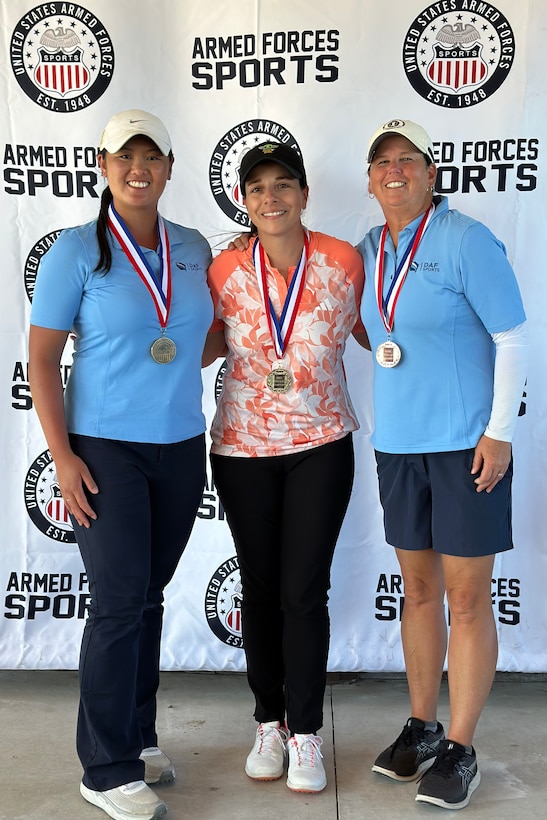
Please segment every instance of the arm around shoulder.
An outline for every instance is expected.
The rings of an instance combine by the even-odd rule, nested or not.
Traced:
[[[227,351],[227,347],[224,333],[224,329],[210,331],[207,335],[202,357],[202,367],[206,367],[213,363],[217,358],[226,356]]]

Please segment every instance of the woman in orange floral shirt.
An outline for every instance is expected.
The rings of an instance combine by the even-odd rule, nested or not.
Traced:
[[[257,238],[247,249],[221,252],[209,269],[209,282],[215,306],[215,320],[204,355],[206,365],[218,355],[227,355],[223,386],[211,432],[213,476],[235,542],[243,587],[242,625],[248,680],[256,701],[255,717],[258,723],[255,741],[244,768],[249,777],[267,781],[281,777],[288,752],[288,787],[295,791],[319,792],[327,785],[317,733],[321,726],[329,640],[328,594],[332,556],[351,494],[354,469],[352,433],[359,426],[347,389],[342,357],[350,332],[365,346],[369,344],[358,314],[364,279],[362,259],[350,244],[304,228],[300,219],[309,193],[302,159],[295,150],[279,143],[263,143],[244,154],[240,169],[240,185]]]

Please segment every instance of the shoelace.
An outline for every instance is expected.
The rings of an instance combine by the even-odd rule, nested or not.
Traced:
[[[400,737],[398,738],[393,751],[397,748],[409,748],[417,745],[424,740],[424,730],[414,726],[406,725]],[[434,733],[428,733],[426,734],[436,734]]]
[[[453,776],[455,768],[458,764],[462,764],[463,768],[471,771],[468,766],[464,766],[462,759],[463,756],[461,750],[456,748],[450,748],[443,751],[436,759],[433,769],[430,770],[430,773],[435,775],[444,779],[448,779]]]
[[[293,738],[292,744],[297,748],[298,762],[298,766],[305,768],[315,768],[315,755],[317,754],[322,758],[323,756],[320,750],[322,743],[322,739],[317,736],[310,736],[308,737],[304,737],[303,740],[299,741]]]
[[[285,748],[285,744],[288,738],[288,733],[284,727],[265,727],[261,724],[260,731],[261,742],[258,750],[258,754],[269,753],[274,746],[275,742],[279,742],[284,750]]]

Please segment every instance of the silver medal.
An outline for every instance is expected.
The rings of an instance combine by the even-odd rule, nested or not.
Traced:
[[[161,336],[152,343],[150,350],[151,355],[155,362],[160,364],[164,364],[172,362],[176,355],[176,345],[172,340],[165,336]]]

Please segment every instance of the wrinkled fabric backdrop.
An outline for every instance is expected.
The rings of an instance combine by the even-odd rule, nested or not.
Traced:
[[[102,186],[94,159],[102,128],[113,112],[139,106],[163,118],[172,136],[177,161],[160,209],[167,218],[198,228],[216,251],[248,224],[237,183],[237,169],[244,150],[264,139],[281,140],[302,150],[311,186],[305,224],[355,243],[382,217],[377,203],[367,197],[365,155],[368,137],[383,121],[405,117],[422,123],[434,139],[439,171],[437,190],[449,196],[451,205],[485,222],[503,240],[519,280],[529,319],[532,361],[514,443],[514,550],[496,558],[491,597],[500,638],[499,671],[547,671],[546,537],[547,419],[547,305],[543,235],[547,221],[546,91],[543,37],[547,30],[547,7],[542,0],[444,0],[427,6],[422,0],[393,0],[386,15],[385,4],[348,0],[241,0],[204,4],[198,0],[134,0],[34,3],[24,0],[1,0],[0,143],[3,157],[0,322],[1,514],[0,521],[0,668],[75,668],[89,596],[86,579],[27,385],[27,327],[38,262],[63,228],[95,218]],[[334,559],[330,600],[332,631],[329,670],[399,671],[403,666],[399,629],[403,592],[393,549],[384,544],[371,435],[371,356],[350,340],[346,356],[349,385],[362,427],[355,436],[357,470],[353,496]],[[210,474],[192,537],[167,593],[162,668],[172,670],[244,670],[240,625],[240,579],[232,541]],[[204,371],[204,408],[210,422],[222,380],[221,360]],[[66,381],[72,360],[66,350],[61,374]]]

